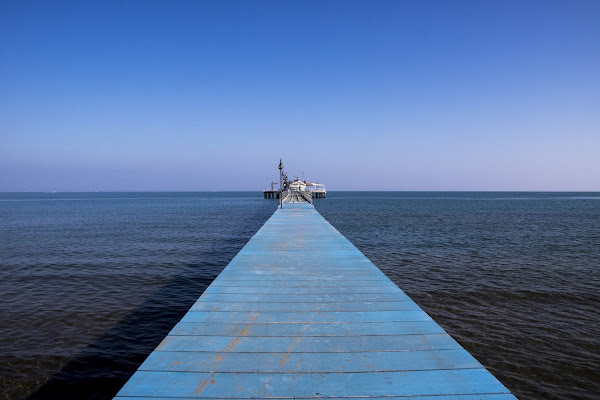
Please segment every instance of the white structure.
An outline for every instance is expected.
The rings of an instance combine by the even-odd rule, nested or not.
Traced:
[[[326,192],[325,185],[323,184],[306,182],[306,190],[309,191],[322,192]]]
[[[306,183],[302,181],[296,180],[297,181],[293,181],[289,186],[291,190],[298,190],[302,191],[306,190],[307,185],[306,184]]]
[[[293,181],[289,181],[286,174],[283,169],[283,164],[281,158],[278,166],[279,172],[279,187],[277,191],[274,190],[274,185],[278,184],[275,182],[271,182],[271,189],[263,189],[264,197],[265,199],[286,197],[291,192],[301,192],[301,194],[297,193],[295,194],[311,198],[326,198],[326,192],[325,185],[317,183],[313,183],[303,180],[296,179]]]
[[[317,183],[305,182],[306,184],[306,188],[305,190],[312,193],[312,197],[315,198],[325,198],[326,196],[326,190],[325,185]]]

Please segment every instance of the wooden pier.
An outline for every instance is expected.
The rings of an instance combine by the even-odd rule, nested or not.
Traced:
[[[274,214],[221,273],[119,392],[116,399],[179,399],[324,398],[446,400],[504,400],[515,399],[503,385],[453,339],[328,222],[308,202],[287,203]]]

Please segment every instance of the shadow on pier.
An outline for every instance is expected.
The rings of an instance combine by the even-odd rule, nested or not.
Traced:
[[[26,399],[32,400],[51,399],[71,400],[92,399],[112,399],[150,353],[171,330],[227,263],[211,262],[185,265],[180,272],[151,295],[138,307],[97,340],[89,345],[84,351],[70,359],[63,368]],[[218,258],[206,253],[205,260]],[[231,259],[237,252],[232,251]]]

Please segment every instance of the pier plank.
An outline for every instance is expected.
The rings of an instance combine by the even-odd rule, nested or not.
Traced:
[[[247,396],[256,398],[285,397],[292,393],[297,397],[327,397],[346,396],[350,393],[359,396],[381,396],[444,395],[460,393],[508,393],[507,389],[484,369],[453,369],[443,370],[387,372],[329,373],[297,374],[233,373],[208,373],[137,371],[122,391],[121,395],[201,397],[234,398],[243,393]]]
[[[221,312],[190,311],[182,318],[181,322],[203,322],[207,323],[220,322],[255,323],[331,323],[364,322],[407,321],[427,321],[431,319],[425,312],[419,310],[417,311],[370,311],[362,312],[358,311],[338,312],[334,311],[324,312],[248,312],[241,311]]]
[[[181,322],[174,327],[170,334],[172,336],[235,336],[243,331],[245,336],[301,336],[305,337],[314,336],[320,337],[329,336],[381,336],[439,334],[446,333],[439,325],[431,321],[408,322],[400,321],[364,323],[364,322],[337,324],[320,324],[280,323],[273,324],[263,323],[256,324],[232,323],[191,323]]]
[[[249,302],[229,303],[201,301],[195,303],[189,311],[218,311],[222,312],[235,311],[264,312],[321,312],[334,311],[343,312],[366,311],[413,311],[421,309],[413,301],[405,300],[406,301],[388,302],[357,302],[341,303],[303,303],[297,302],[293,303],[261,302],[257,302],[253,303]]]
[[[140,370],[170,372],[208,372],[275,373],[316,373],[339,372],[373,372],[382,371],[390,372],[447,369],[467,369],[484,368],[469,354],[461,350],[432,350],[428,351],[379,352],[319,353],[231,353],[224,355],[220,353],[196,352],[153,352],[140,368]]]
[[[511,394],[504,393],[502,394],[474,394],[452,395],[418,396],[405,396],[399,397],[395,396],[377,397],[328,397],[327,400],[515,400],[515,397]],[[127,396],[125,397],[119,396],[114,398],[117,400],[181,400],[193,398],[201,398],[196,396],[192,397],[131,397]],[[269,397],[270,400],[289,400],[289,397]],[[316,397],[295,397],[299,399],[321,399],[324,397]],[[204,400],[217,400],[218,398],[201,397]]]
[[[343,302],[362,302],[366,300],[373,302],[392,302],[406,300],[411,300],[408,296],[403,293],[363,294],[347,294],[343,293],[337,294],[313,294],[309,295],[289,294],[255,294],[205,293],[199,299],[199,301],[241,302],[245,301],[250,302],[291,302],[295,303],[302,302],[312,302],[319,303],[332,302],[336,303]]]
[[[509,391],[331,225],[308,203],[285,203],[253,237],[199,298],[189,311],[128,381],[115,398],[141,400],[284,398],[370,399],[455,400],[515,400]]]
[[[234,336],[167,336],[154,351],[183,351],[238,352],[318,352],[349,352],[358,350],[365,351],[402,351],[444,349],[457,349],[461,346],[447,334],[376,336],[303,336],[301,331],[297,337],[274,336],[254,337],[246,336],[243,328]]]
[[[319,287],[296,287],[292,289],[285,287],[268,286],[256,287],[240,287],[218,286],[212,286],[206,289],[205,293],[210,294],[286,294],[292,291],[296,294],[301,295],[308,295],[319,294],[326,290],[331,294],[356,294],[363,295],[387,293],[396,293],[399,289],[389,286],[337,286],[333,287],[329,286],[325,288]]]

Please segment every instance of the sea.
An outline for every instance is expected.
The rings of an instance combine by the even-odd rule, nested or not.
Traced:
[[[257,192],[166,193],[0,193],[0,399],[111,399],[211,282],[278,207],[278,200],[266,200]],[[520,399],[600,399],[600,193],[484,192],[329,192],[327,199],[314,199],[315,208]]]

